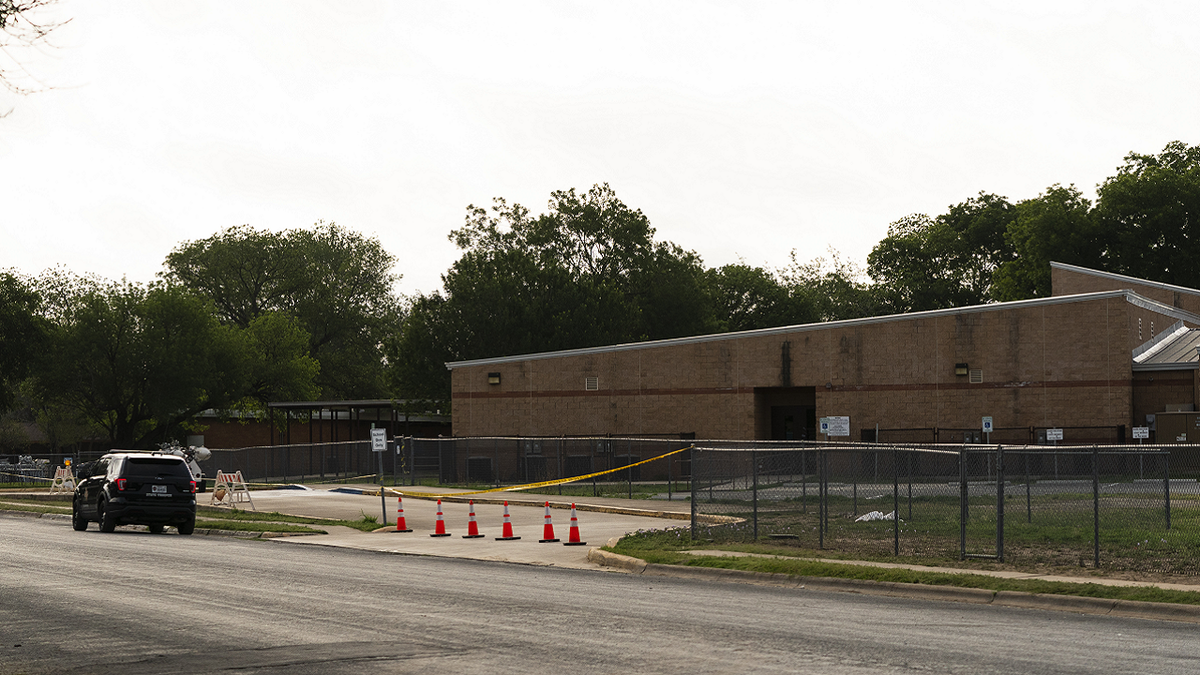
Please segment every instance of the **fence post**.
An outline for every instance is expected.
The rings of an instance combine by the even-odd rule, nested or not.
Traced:
[[[1098,569],[1100,560],[1100,554],[1099,533],[1100,527],[1099,504],[1099,479],[1098,446],[1093,445],[1093,490],[1094,512],[1094,567]]]
[[[1171,508],[1170,497],[1169,474],[1169,450],[1164,456],[1164,495],[1165,503],[1166,529],[1170,531],[1171,525]]]
[[[673,496],[672,489],[672,467],[673,457],[668,457],[666,462],[667,466],[667,477],[668,497],[668,501],[672,501]]]
[[[908,517],[911,522],[912,519],[912,500],[913,478],[913,457],[916,452],[910,448],[907,452],[907,469],[908,491]]]
[[[893,462],[893,515],[894,555],[899,556],[899,510],[898,506],[899,502],[898,481],[899,468],[898,461],[898,450],[896,446],[892,446]]]
[[[1023,454],[1024,458],[1025,472],[1025,478],[1027,505],[1027,522],[1032,524],[1031,509],[1031,494],[1029,464],[1029,453],[1027,447]]]
[[[752,473],[753,477],[752,490],[753,534],[754,541],[758,540],[758,501],[757,497],[758,481],[758,471],[757,454],[756,450],[752,450],[751,459],[752,457]]]
[[[1000,563],[1004,561],[1004,511],[1005,505],[1004,480],[1004,457],[1002,445],[997,445],[996,456],[997,498],[997,559]]]
[[[807,452],[802,449],[801,454],[802,465],[801,469],[802,489],[802,512],[807,514],[807,481],[806,477],[807,465]]]
[[[627,464],[630,468],[627,468],[627,497],[632,500],[632,469],[631,465],[633,464],[632,449],[632,439],[627,439],[627,456],[626,454]],[[561,485],[560,487],[560,495],[561,493]]]
[[[966,560],[966,527],[969,514],[968,503],[969,497],[967,479],[967,471],[966,467],[967,455],[965,444],[960,450],[960,560]]]
[[[694,445],[689,452],[689,461],[691,472],[691,497],[690,501],[691,523],[691,535],[694,540],[697,533],[697,483],[696,479],[697,475],[697,452]]]
[[[825,502],[824,465],[824,446],[818,449],[817,463],[818,483],[818,518],[819,548],[824,549],[824,513],[826,506]]]

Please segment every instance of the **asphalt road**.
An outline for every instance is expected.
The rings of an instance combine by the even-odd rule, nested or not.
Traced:
[[[376,551],[170,534],[73,532],[66,521],[0,516],[0,673],[297,673],[692,673],[1129,673],[1194,673],[1200,652],[1195,625],[1006,608],[661,578],[554,567],[390,554]]]

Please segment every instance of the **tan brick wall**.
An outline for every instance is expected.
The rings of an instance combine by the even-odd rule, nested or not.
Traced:
[[[1133,380],[1134,397],[1133,426],[1145,426],[1147,414],[1157,414],[1166,411],[1168,406],[1196,405],[1196,369],[1183,371],[1169,371],[1135,372]]]
[[[755,410],[755,388],[781,386],[782,342],[790,341],[792,385],[815,390],[816,416],[849,415],[855,441],[863,428],[979,428],[982,415],[992,415],[996,427],[1129,425],[1134,417],[1131,354],[1137,343],[1138,320],[1164,330],[1173,320],[1116,297],[1056,304],[1006,305],[983,311],[927,313],[882,321],[816,325],[782,333],[749,333],[703,342],[653,345],[632,349],[455,368],[452,375],[454,435],[507,435],[672,434],[692,431],[702,438],[751,438],[765,435],[763,412]],[[956,362],[984,371],[982,384],[969,384],[967,376],[954,375]],[[598,377],[599,391],[585,392],[586,377]],[[501,385],[487,385],[487,372],[501,372]]]
[[[1127,278],[1117,279],[1059,267],[1052,267],[1052,296],[1058,296],[1116,290],[1131,290],[1146,298],[1196,314],[1200,314],[1200,290],[1164,288]]]

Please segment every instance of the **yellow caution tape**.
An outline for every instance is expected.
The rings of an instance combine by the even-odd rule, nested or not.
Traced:
[[[501,492],[512,492],[571,483],[585,480],[622,471],[690,450],[695,446],[690,446],[662,454],[646,460],[612,469],[571,477],[521,485],[495,488],[484,490],[433,495],[422,492],[403,492],[390,488],[384,488],[385,491],[398,495],[410,495],[431,498],[454,497]],[[374,494],[378,494],[377,490]]]

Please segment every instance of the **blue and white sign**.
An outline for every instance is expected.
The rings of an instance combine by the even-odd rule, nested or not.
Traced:
[[[993,418],[990,416],[983,416],[982,419],[982,431],[985,433],[991,433],[993,430]]]

